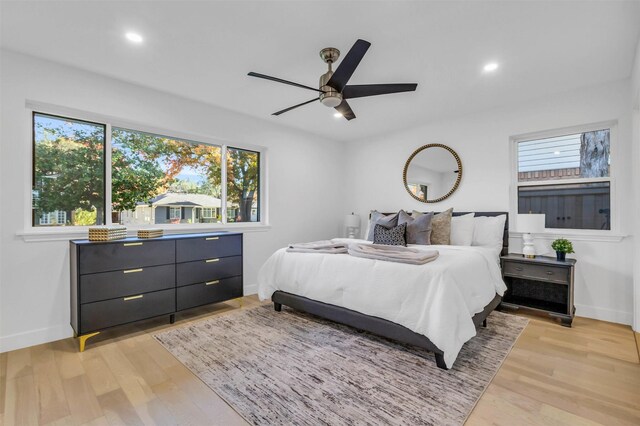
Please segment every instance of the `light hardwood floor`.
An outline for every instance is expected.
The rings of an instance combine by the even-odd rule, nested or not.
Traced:
[[[152,338],[154,332],[238,309],[238,301],[234,301],[191,311],[178,316],[175,325],[167,325],[167,318],[154,319],[135,325],[117,328],[90,339],[85,353],[78,353],[76,339],[67,339],[7,353],[0,354],[0,423],[7,425],[77,425],[153,424],[224,425],[246,424],[241,417]],[[640,366],[635,336],[629,327],[576,317],[573,328],[568,329],[548,320],[531,317],[531,321],[468,419],[467,425],[516,425],[539,424],[560,425],[617,424],[640,425]],[[254,296],[244,298],[243,310],[260,304]]]

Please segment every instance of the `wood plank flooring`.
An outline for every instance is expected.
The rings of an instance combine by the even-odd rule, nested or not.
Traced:
[[[238,309],[238,301],[233,301],[190,311],[178,316],[175,325],[169,325],[166,317],[110,330],[89,340],[85,353],[78,353],[76,339],[67,339],[7,353],[0,354],[0,423],[8,426],[19,425],[242,425],[246,424],[238,414],[153,339],[153,333]],[[549,320],[531,317],[531,321],[501,368],[467,420],[468,425],[640,425],[640,363],[635,334],[629,327],[576,317],[573,329],[565,328]],[[255,296],[244,297],[244,310],[260,304]]]

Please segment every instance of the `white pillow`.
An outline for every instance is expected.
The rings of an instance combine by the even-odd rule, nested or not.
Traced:
[[[479,216],[474,218],[475,225],[474,230],[472,244],[474,246],[481,246],[493,248],[497,256],[499,256],[502,250],[504,229],[506,219],[506,215],[500,215],[495,217]]]
[[[471,246],[473,238],[475,224],[474,219],[475,213],[470,213],[465,215],[452,217],[451,222],[450,244],[458,246]]]

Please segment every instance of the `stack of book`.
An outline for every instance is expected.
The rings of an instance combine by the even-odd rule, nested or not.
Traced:
[[[119,225],[114,225],[110,226],[97,226],[89,228],[89,241],[109,241],[122,239],[126,238],[126,227]]]
[[[163,230],[158,228],[150,228],[146,229],[142,229],[138,230],[137,234],[138,238],[155,238],[162,237],[163,235]]]

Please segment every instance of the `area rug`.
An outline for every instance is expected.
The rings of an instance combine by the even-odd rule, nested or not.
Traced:
[[[434,355],[426,350],[398,343],[283,307],[283,312],[275,312],[271,306],[262,306],[235,312],[156,334],[155,338],[170,352],[250,423],[258,425],[288,424],[303,425],[380,425],[458,425],[463,423],[499,368],[529,320],[523,318],[494,311],[488,319],[488,327],[479,329],[478,335],[465,344],[452,369],[447,371],[436,367]]]

